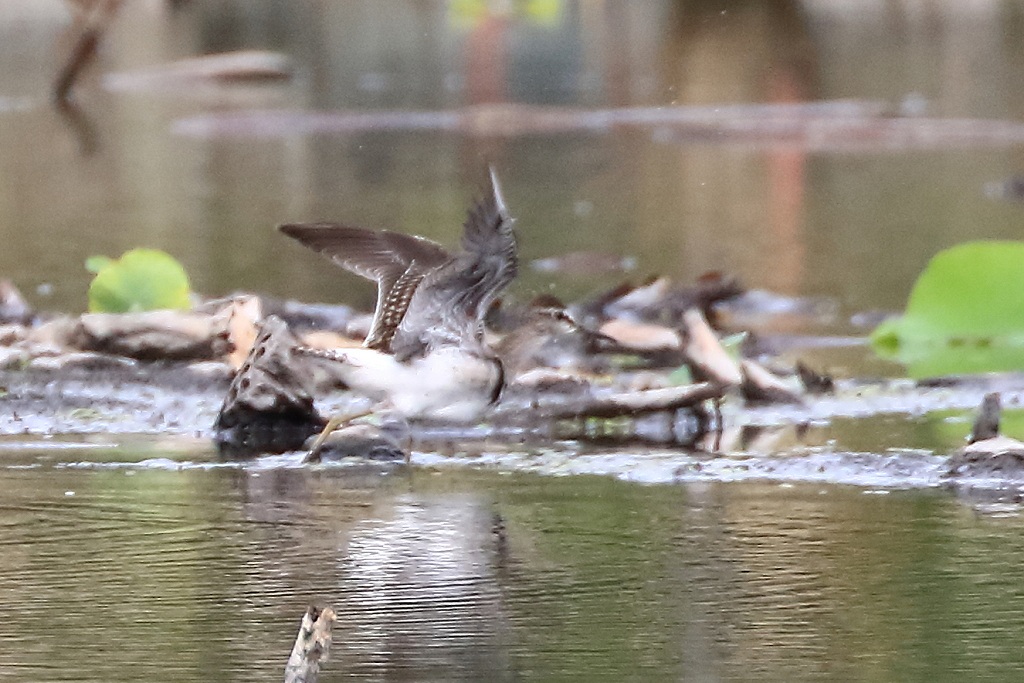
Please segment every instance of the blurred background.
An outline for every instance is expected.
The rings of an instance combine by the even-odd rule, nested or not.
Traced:
[[[737,274],[745,284],[786,294],[833,297],[841,324],[857,311],[901,308],[916,275],[936,251],[969,238],[1019,236],[1023,207],[985,194],[986,185],[1003,182],[1024,167],[1023,136],[995,141],[941,135],[924,145],[874,136],[893,120],[982,119],[976,126],[1024,119],[1024,1],[908,1],[466,0],[288,0],[132,0],[112,4],[94,60],[83,69],[70,94],[75,110],[60,112],[52,103],[53,84],[81,32],[88,1],[4,0],[0,7],[0,276],[10,277],[38,307],[78,311],[86,306],[86,257],[144,246],[163,248],[183,262],[197,291],[214,296],[244,289],[272,295],[371,306],[376,292],[276,233],[274,226],[285,221],[331,220],[418,233],[452,245],[488,162],[497,168],[517,223],[525,261],[584,251],[635,258],[630,273],[587,268],[555,273],[527,267],[510,295],[523,301],[545,291],[573,300],[622,280],[663,273],[686,281],[712,269]],[[660,123],[595,128],[574,117],[582,111],[628,107],[721,106],[723,120],[731,120],[728,105],[807,103],[842,99],[863,121],[853,133],[806,127],[790,137],[753,128],[735,136],[713,126],[700,135]],[[269,50],[285,59],[280,77],[252,79],[147,78],[153,69],[186,58],[237,50]],[[500,104],[532,105],[467,126],[354,125],[309,129],[312,112],[462,112]],[[556,127],[530,124],[533,106],[557,107],[564,120]],[[248,115],[232,129],[214,125],[229,113]]]

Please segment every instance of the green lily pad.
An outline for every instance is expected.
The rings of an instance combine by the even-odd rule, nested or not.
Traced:
[[[120,259],[115,260],[92,257],[87,260],[87,267],[97,271],[88,291],[89,311],[121,313],[163,309],[190,309],[190,287],[188,277],[180,263],[165,252],[151,249],[134,249],[123,254]]]
[[[86,270],[94,274],[98,274],[102,270],[113,263],[114,263],[114,260],[106,256],[100,255],[95,255],[87,258],[85,264]]]
[[[1024,242],[1006,241],[984,241],[961,244],[941,252],[934,257],[915,283],[903,315],[878,326],[872,334],[872,344],[880,355],[905,363],[911,376],[919,377],[946,374],[1024,369],[1024,295]]]

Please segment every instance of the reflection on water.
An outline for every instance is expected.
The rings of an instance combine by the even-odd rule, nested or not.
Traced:
[[[283,469],[63,468],[50,465],[69,454],[5,453],[0,475],[0,599],[5,608],[0,627],[2,681],[271,680],[279,677],[306,602],[331,603],[339,613],[334,651],[321,680],[690,680],[1011,680],[1024,663],[1017,636],[1024,625],[1024,537],[1019,506],[1003,505],[995,515],[979,516],[949,494],[765,483],[638,486],[604,478],[550,478],[467,471],[372,471]]]
[[[349,617],[339,635],[354,669],[416,680],[472,679],[487,671],[489,680],[513,679],[507,640],[508,624],[495,571],[502,569],[501,541],[494,528],[494,516],[478,494],[433,495],[426,494],[398,496],[386,519],[367,519],[356,526],[340,560],[339,597],[334,604]]]

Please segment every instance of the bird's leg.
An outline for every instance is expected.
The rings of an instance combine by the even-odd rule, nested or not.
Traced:
[[[373,409],[369,409],[352,413],[344,413],[333,416],[327,423],[317,437],[303,460],[304,463],[320,461],[320,452],[329,435],[339,428],[343,424],[373,413]]]

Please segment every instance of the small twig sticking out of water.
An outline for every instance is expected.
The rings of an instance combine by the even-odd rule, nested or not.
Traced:
[[[321,662],[327,662],[331,641],[331,632],[336,616],[330,607],[309,606],[303,617],[297,638],[285,669],[284,683],[316,683]]]
[[[1001,410],[1000,393],[994,392],[985,395],[967,442],[971,444],[999,436]]]
[[[69,56],[56,78],[53,91],[54,99],[58,105],[65,104],[69,101],[72,89],[81,72],[95,57],[100,39],[112,21],[121,4],[121,0],[93,0],[78,4],[85,6],[78,11],[82,28]]]

